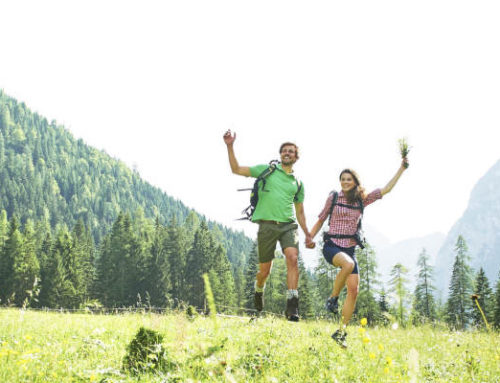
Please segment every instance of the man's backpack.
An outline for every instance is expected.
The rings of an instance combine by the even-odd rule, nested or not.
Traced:
[[[277,160],[272,160],[267,168],[262,172],[257,177],[252,188],[236,189],[239,191],[251,191],[250,196],[250,205],[242,211],[243,217],[237,220],[251,220],[254,212],[257,206],[258,201],[259,197],[258,190],[259,192],[259,186],[261,186],[261,191],[265,192],[269,192],[269,190],[265,189],[266,182],[266,178],[272,174],[276,169],[277,166],[280,162]],[[302,187],[301,181],[298,185],[298,189],[294,197],[294,202],[296,202],[300,191]]]
[[[329,211],[328,220],[329,224],[331,222],[333,210],[336,205],[352,209],[361,210],[361,216],[358,222],[356,233],[354,235],[334,234],[329,234],[326,232],[322,235],[325,243],[331,238],[335,238],[339,239],[344,238],[353,238],[362,250],[365,246],[365,239],[363,234],[362,225],[362,220],[364,209],[363,201],[360,199],[358,199],[358,205],[356,206],[337,203],[338,196],[338,192],[334,190],[331,192],[332,196],[332,203]]]

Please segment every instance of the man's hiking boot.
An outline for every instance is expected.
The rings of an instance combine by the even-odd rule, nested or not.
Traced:
[[[297,322],[299,321],[298,304],[298,297],[293,297],[289,299],[287,299],[287,301],[286,316],[289,321]]]
[[[342,348],[347,348],[347,344],[346,340],[347,334],[346,332],[339,329],[334,333],[331,336],[333,340],[339,344]]]
[[[255,292],[254,299],[254,306],[256,310],[260,313],[263,309],[264,301],[263,292]]]
[[[326,302],[326,310],[336,315],[337,313],[338,315],[338,297],[329,297]]]

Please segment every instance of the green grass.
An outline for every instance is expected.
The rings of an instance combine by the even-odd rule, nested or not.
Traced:
[[[427,327],[394,330],[390,328],[373,329],[355,325],[349,327],[349,348],[345,350],[339,348],[329,337],[335,329],[334,323],[323,321],[290,323],[280,318],[264,318],[249,322],[248,318],[216,318],[217,326],[212,318],[199,317],[189,320],[182,312],[167,315],[145,314],[100,315],[53,313],[0,309],[0,382],[217,382],[426,382],[494,382],[500,379],[500,337],[498,333],[474,332],[455,332]],[[172,369],[166,372],[135,377],[122,372],[122,363],[126,348],[141,326],[156,330],[164,336],[164,344]]]

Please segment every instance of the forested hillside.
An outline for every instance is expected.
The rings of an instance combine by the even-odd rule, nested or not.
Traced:
[[[138,173],[131,170],[123,162],[85,144],[81,139],[77,140],[62,126],[57,125],[55,121],[49,122],[43,117],[30,111],[24,103],[20,103],[0,91],[0,210],[5,210],[9,218],[15,215],[23,225],[28,219],[35,221],[44,221],[53,228],[60,224],[72,228],[80,218],[85,227],[89,229],[96,244],[100,243],[102,238],[109,230],[121,211],[135,212],[141,209],[147,218],[158,218],[161,224],[165,224],[174,217],[177,222],[183,222],[191,211],[182,202],[171,197],[159,189],[142,180]],[[242,233],[233,231],[213,222],[208,222],[209,227],[221,232],[220,238],[228,252],[228,257],[233,263],[241,264],[246,261],[240,258],[249,252],[252,241]]]

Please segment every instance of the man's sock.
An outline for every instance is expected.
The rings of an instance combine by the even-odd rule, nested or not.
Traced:
[[[262,287],[258,287],[257,282],[256,280],[254,284],[255,292],[263,293],[265,289],[265,282],[264,285]]]
[[[286,296],[287,300],[288,300],[294,297],[298,298],[298,290],[294,289],[290,289],[288,290],[287,291]]]

